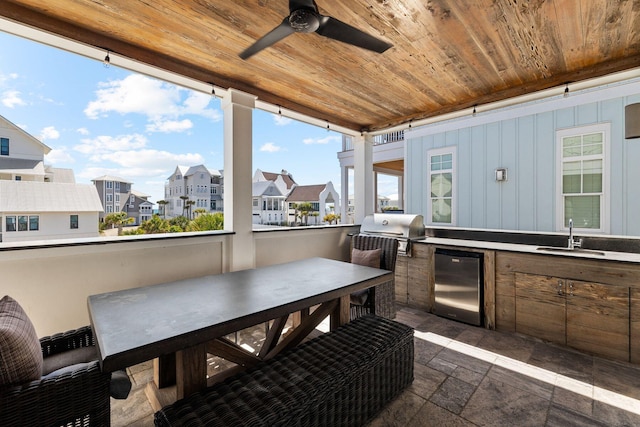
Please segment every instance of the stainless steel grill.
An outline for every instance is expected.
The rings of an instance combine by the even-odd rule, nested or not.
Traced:
[[[406,214],[383,214],[378,213],[364,217],[361,225],[360,234],[389,237],[398,239],[399,243],[398,255],[405,256],[411,256],[411,242],[414,240],[424,239],[425,235],[424,219],[422,215]]]

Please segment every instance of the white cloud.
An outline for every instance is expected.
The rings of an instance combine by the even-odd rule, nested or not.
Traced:
[[[275,152],[282,151],[282,147],[278,146],[271,142],[268,142],[261,146],[260,149],[261,152]]]
[[[69,152],[67,147],[59,147],[51,150],[45,157],[45,162],[48,164],[71,163],[75,163],[75,160]]]
[[[113,112],[121,114],[129,114],[133,113],[147,116],[155,124],[150,125],[153,130],[157,123],[179,118],[181,116],[189,114],[202,116],[218,122],[221,118],[220,112],[208,106],[212,99],[210,95],[192,91],[138,74],[132,74],[121,80],[99,83],[99,88],[95,93],[97,98],[88,104],[84,111],[87,117],[95,119]],[[187,130],[184,127],[175,129]]]
[[[88,129],[84,127],[80,127],[82,128],[78,128],[77,131],[79,133],[82,135],[89,135],[90,133]]]
[[[104,135],[91,139],[83,139],[81,144],[74,146],[73,149],[81,153],[88,155],[93,155],[116,151],[135,149],[146,147],[147,139],[145,136],[138,134],[132,134],[130,135],[122,135],[114,137]]]
[[[0,74],[0,83],[3,83],[9,80],[14,80],[18,78],[20,76],[16,73],[10,73],[8,74]]]
[[[342,137],[334,135],[331,135],[324,138],[304,138],[303,143],[307,145],[316,144],[327,144],[333,142],[340,142]]]
[[[285,126],[293,122],[293,120],[287,117],[285,117],[281,115],[273,114],[274,123],[279,126]]]
[[[26,102],[20,97],[20,92],[15,90],[6,91],[2,94],[1,101],[3,105],[9,108],[13,108],[16,106],[25,106]]]
[[[157,120],[149,124],[148,124],[146,128],[148,132],[161,132],[165,133],[180,132],[193,128],[193,122],[188,119],[184,119],[180,121],[171,120],[165,121]]]
[[[42,141],[49,140],[53,140],[57,139],[61,136],[60,135],[59,131],[56,130],[54,126],[50,126],[43,128],[40,134],[40,138]]]
[[[133,150],[119,151],[97,155],[92,157],[91,161],[98,162],[108,161],[132,170],[148,171],[135,174],[142,176],[142,175],[151,176],[157,173],[153,171],[162,170],[172,171],[178,164],[185,165],[204,164],[204,158],[200,154],[194,153],[178,154],[165,151],[151,149]],[[131,173],[126,174],[131,175]]]

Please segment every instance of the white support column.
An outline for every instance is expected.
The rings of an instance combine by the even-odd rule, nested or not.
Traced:
[[[361,224],[364,217],[373,213],[375,204],[374,197],[374,189],[373,185],[374,181],[373,168],[373,136],[366,134],[363,136],[354,137],[354,192],[355,224]]]
[[[402,209],[403,211],[405,210],[404,201],[404,174],[398,177],[398,187],[397,191],[398,197],[398,208]]]
[[[231,88],[222,100],[222,108],[224,115],[224,174],[225,186],[224,209],[224,230],[234,231],[231,247],[230,258],[227,263],[231,272],[255,267],[255,253],[252,229],[252,114],[255,107],[255,97]]]
[[[341,166],[341,202],[340,211],[335,210],[337,214],[340,214],[340,223],[347,224],[348,222],[348,211],[349,189],[349,169],[345,166]]]

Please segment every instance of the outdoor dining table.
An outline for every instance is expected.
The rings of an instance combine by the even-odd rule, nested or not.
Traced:
[[[378,285],[392,279],[393,272],[324,258],[311,258],[276,265],[187,279],[89,296],[88,309],[103,371],[111,372],[129,367],[156,358],[154,385],[159,388],[176,383],[175,398],[179,399],[207,387],[206,353],[221,353],[238,364],[247,366],[272,357],[276,354],[299,343],[327,316],[331,316],[331,329],[349,321],[349,295],[356,291]],[[259,354],[250,354],[222,337],[243,329],[274,320]],[[297,312],[304,313],[297,327],[283,338],[280,334],[289,315]],[[308,307],[318,307],[309,315]]]

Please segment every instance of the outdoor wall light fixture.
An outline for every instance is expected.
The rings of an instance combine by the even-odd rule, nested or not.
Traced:
[[[625,139],[631,139],[640,138],[640,103],[628,104],[630,105],[625,106]]]
[[[496,169],[495,170],[495,179],[498,183],[499,182],[507,181],[507,173],[508,169],[506,168],[498,168]]]
[[[569,96],[569,83],[566,83],[566,88],[565,86],[563,97],[565,97],[565,98]]]
[[[110,53],[108,50],[107,53],[103,61],[104,67],[107,68],[110,66]]]
[[[474,105],[472,113],[472,116],[475,117],[477,113],[476,106],[477,105]]]

